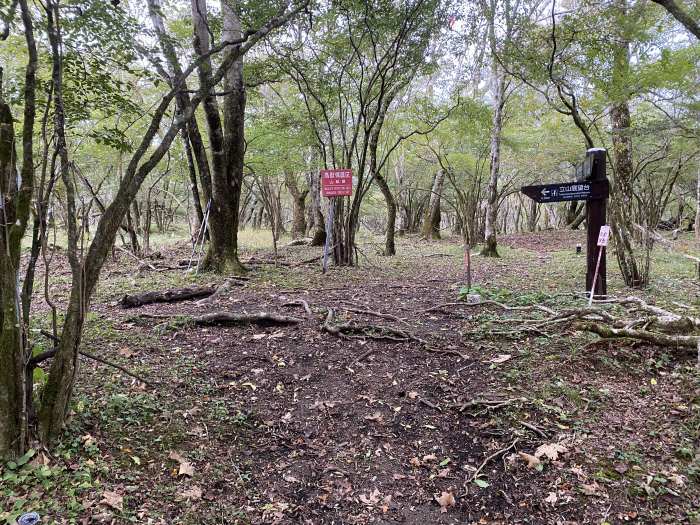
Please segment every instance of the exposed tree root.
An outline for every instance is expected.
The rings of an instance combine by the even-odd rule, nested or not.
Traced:
[[[227,294],[235,287],[245,286],[245,281],[240,279],[236,277],[232,277],[227,279],[219,286],[218,286],[213,294],[200,300],[195,303],[199,306],[210,303],[222,296]]]
[[[577,329],[594,333],[604,338],[625,338],[648,342],[661,346],[668,347],[679,347],[691,349],[697,349],[700,342],[700,336],[684,335],[671,335],[642,329],[641,330],[630,328],[614,328],[600,323],[586,322],[581,322],[574,325]]]
[[[307,301],[306,301],[302,299],[296,299],[296,300],[288,302],[282,304],[282,307],[301,306],[305,309],[304,310],[308,315],[313,316],[313,312]]]
[[[562,325],[571,326],[576,330],[594,333],[603,338],[624,338],[651,343],[659,346],[697,350],[700,360],[700,317],[677,313],[647,302],[637,297],[632,296],[623,298],[614,298],[594,301],[594,306],[564,309],[558,312],[551,308],[538,305],[523,307],[513,307],[493,301],[486,301],[474,303],[449,303],[431,308],[424,312],[433,311],[449,306],[464,306],[493,305],[507,311],[540,311],[548,314],[541,318],[507,318],[490,321],[495,324],[512,324],[512,328],[508,330],[493,330],[489,326],[468,333],[495,335],[521,335],[525,333],[536,333],[549,337],[553,335],[546,330]]]
[[[341,338],[356,339],[362,339],[366,338],[378,340],[387,340],[397,342],[417,341],[422,343],[423,341],[412,335],[402,330],[390,327],[375,325],[356,325],[350,322],[338,324],[334,324],[335,316],[335,309],[329,308],[326,318],[321,328],[321,330]]]

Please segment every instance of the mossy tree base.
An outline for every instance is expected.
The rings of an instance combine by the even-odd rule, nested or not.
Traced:
[[[497,247],[497,243],[495,238],[490,238],[492,239],[487,239],[480,253],[481,256],[488,257],[500,258],[500,254],[498,252]]]

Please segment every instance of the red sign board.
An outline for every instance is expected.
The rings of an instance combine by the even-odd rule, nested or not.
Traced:
[[[352,170],[348,169],[329,169],[320,171],[321,185],[321,192],[322,196],[327,197],[348,196],[352,195]]]

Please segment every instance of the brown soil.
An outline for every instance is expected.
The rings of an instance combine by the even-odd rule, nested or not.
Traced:
[[[295,267],[260,264],[253,267],[248,285],[201,305],[193,301],[123,310],[115,303],[123,293],[188,284],[218,284],[223,279],[208,275],[182,280],[181,271],[143,272],[143,277],[132,278],[134,262],[123,256],[106,271],[108,282],[99,292],[85,348],[132,369],[157,384],[149,389],[112,368],[84,361],[75,416],[66,439],[82,436],[98,449],[91,460],[81,448],[76,457],[50,457],[48,463],[79,471],[87,460],[102,466],[90,486],[78,491],[74,513],[59,504],[52,506],[50,523],[66,523],[72,514],[79,523],[143,523],[458,524],[692,523],[700,496],[691,468],[695,452],[678,452],[698,446],[697,375],[682,356],[664,356],[658,349],[598,341],[564,328],[550,337],[519,336],[494,338],[480,332],[484,322],[504,314],[490,307],[451,307],[428,313],[427,308],[457,300],[463,277],[458,245],[442,244],[403,244],[396,259],[373,257],[358,269],[334,268],[322,277],[317,264]],[[249,313],[267,311],[302,317],[300,325],[282,327],[172,328],[160,316],[196,315],[219,310]],[[576,233],[546,232],[503,238],[503,244],[525,249],[517,257],[531,262],[526,269],[536,276],[539,253],[567,249],[581,237]],[[416,338],[405,342],[365,338],[341,339],[321,330],[328,306],[339,312],[337,321],[398,328]],[[520,267],[474,257],[475,283],[508,278],[517,283]],[[542,456],[539,468],[529,468],[526,459],[542,445],[561,444],[556,459]],[[303,261],[316,253],[307,248],[288,249],[283,261]],[[493,410],[481,405],[461,411],[463,404],[480,400],[505,401]],[[65,485],[39,497],[68,502]],[[123,497],[121,511],[104,500],[105,491]],[[396,316],[402,320],[344,311],[344,307]],[[298,299],[306,300],[315,313],[308,315],[301,306],[283,306]],[[186,256],[186,247],[164,254],[169,262]],[[469,482],[479,468],[478,482]]]

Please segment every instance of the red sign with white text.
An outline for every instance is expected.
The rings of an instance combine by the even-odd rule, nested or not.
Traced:
[[[352,195],[352,170],[348,169],[329,169],[320,171],[321,185],[321,193],[323,197],[331,197],[348,196]]]

